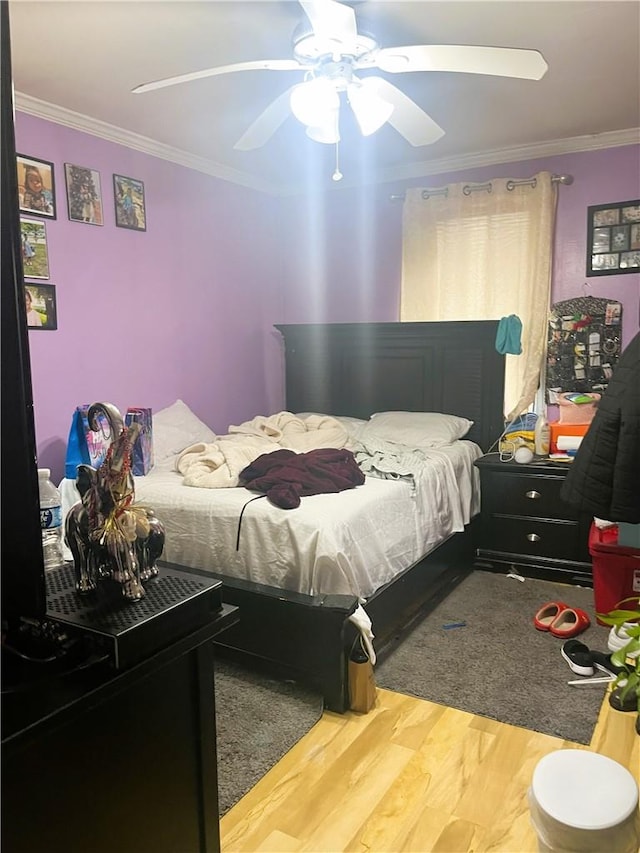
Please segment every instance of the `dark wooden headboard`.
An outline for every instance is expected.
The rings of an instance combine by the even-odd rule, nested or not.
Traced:
[[[503,431],[504,357],[494,348],[498,321],[452,321],[448,322],[304,324],[275,326],[284,336],[286,360],[286,409],[295,412],[307,411],[365,418],[378,411],[432,411],[464,416],[475,422],[467,437],[486,451],[498,438]]]

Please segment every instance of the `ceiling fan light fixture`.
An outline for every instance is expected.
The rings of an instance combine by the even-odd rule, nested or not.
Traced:
[[[334,122],[328,122],[321,126],[308,126],[306,129],[306,135],[315,142],[326,144],[335,144],[340,141],[340,137],[337,118],[337,113]]]
[[[372,79],[366,79],[350,84],[347,89],[347,96],[361,131],[364,136],[372,135],[389,120],[394,110],[394,106],[379,95],[376,89],[376,82]]]
[[[424,44],[382,47],[372,32],[358,31],[362,24],[353,7],[361,4],[363,0],[298,0],[306,16],[293,33],[293,54],[291,58],[259,59],[216,66],[142,84],[131,91],[140,93],[230,73],[250,71],[301,71],[305,73],[304,82],[291,86],[268,104],[234,145],[234,150],[249,151],[261,147],[271,138],[292,113],[306,127],[309,138],[329,144],[339,141],[338,122],[341,94],[345,92],[360,130],[365,137],[373,134],[386,122],[413,147],[431,145],[441,138],[445,132],[418,103],[384,77],[368,74],[361,80],[355,76],[356,72],[377,69],[385,73],[426,72],[487,75],[529,80],[540,80],[548,69],[547,61],[537,49],[457,44]]]
[[[293,88],[290,95],[290,106],[295,117],[304,125],[315,128],[323,127],[329,123],[332,117],[339,109],[340,102],[338,93],[332,82],[326,78],[319,77],[312,79]]]

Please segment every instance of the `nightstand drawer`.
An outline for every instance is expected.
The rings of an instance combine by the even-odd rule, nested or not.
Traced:
[[[575,521],[575,511],[560,499],[560,490],[565,478],[559,477],[529,475],[504,471],[484,471],[482,479],[482,511],[484,512],[543,518],[565,519]]]
[[[535,557],[545,557],[562,560],[576,560],[582,552],[581,543],[581,527],[576,521],[545,521],[533,518],[519,518],[508,516],[493,515],[487,518],[481,534],[481,548],[490,550]]]

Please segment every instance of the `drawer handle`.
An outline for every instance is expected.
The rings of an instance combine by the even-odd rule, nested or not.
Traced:
[[[525,497],[526,497],[530,499],[539,499],[541,496],[540,492],[533,490],[525,492]]]
[[[532,542],[536,542],[540,541],[540,537],[539,535],[534,533],[529,533],[526,537],[528,541]]]

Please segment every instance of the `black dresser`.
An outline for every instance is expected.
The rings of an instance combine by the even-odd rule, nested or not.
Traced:
[[[481,476],[481,511],[476,554],[476,567],[504,572],[505,565],[513,565],[521,575],[592,586],[592,569],[588,546],[588,532],[592,520],[590,516],[582,516],[560,498],[560,491],[570,463],[536,460],[528,464],[500,461],[498,453],[490,453],[475,461]]]
[[[214,638],[239,620],[237,608],[221,603],[219,588],[209,597],[213,608],[206,622],[121,672],[102,664],[40,681],[25,689],[6,690],[7,672],[3,672],[2,721],[2,851],[19,853],[218,853],[220,847],[218,816],[217,764],[214,682]]]

